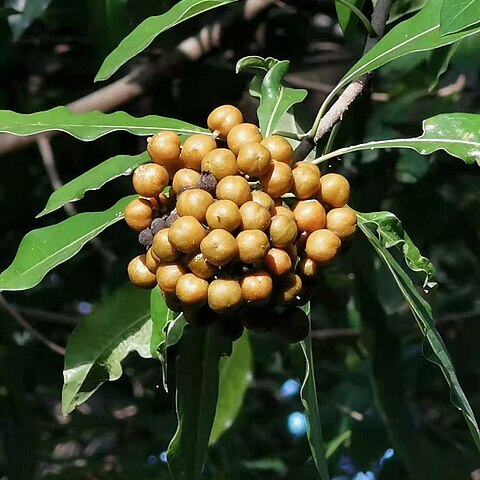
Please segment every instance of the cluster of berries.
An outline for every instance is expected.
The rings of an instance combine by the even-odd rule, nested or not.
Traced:
[[[164,131],[148,139],[147,150],[153,162],[138,167],[133,174],[133,185],[139,196],[127,206],[124,218],[130,227],[139,232],[139,242],[146,247],[146,254],[134,258],[127,267],[130,280],[140,287],[151,288],[158,284],[170,308],[177,311],[192,312],[205,305],[215,313],[236,312],[234,316],[247,328],[263,330],[277,325],[288,341],[298,341],[308,333],[308,324],[301,309],[291,307],[308,301],[308,285],[316,276],[320,267],[333,260],[340,250],[343,241],[351,237],[356,229],[356,214],[346,206],[350,193],[349,183],[343,176],[333,173],[322,176],[317,165],[304,161],[292,165],[293,153],[291,145],[285,138],[275,135],[264,138],[256,125],[244,122],[242,114],[235,106],[225,105],[215,109],[208,117],[208,126],[214,135],[194,134],[181,145],[179,137],[173,132]]]

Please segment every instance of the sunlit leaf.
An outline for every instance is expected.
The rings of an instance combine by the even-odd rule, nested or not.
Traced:
[[[430,50],[451,44],[469,36],[480,32],[480,26],[467,28],[467,23],[460,32],[449,35],[441,36],[439,14],[443,0],[430,0],[414,17],[400,23],[389,32],[352,67],[342,79],[328,97],[326,103],[330,102],[336,94],[352,81],[364,74],[371,72],[391,61],[402,57],[411,53]]]
[[[172,27],[201,13],[237,1],[235,0],[181,0],[165,13],[161,15],[149,17],[140,24],[128,35],[121,41],[117,48],[110,53],[103,63],[95,79],[97,81],[106,80],[118,70],[123,65],[136,55],[149,46],[158,35]]]
[[[47,204],[41,213],[37,215],[37,219],[56,210],[68,203],[82,199],[87,191],[93,190],[97,190],[110,181],[121,176],[130,175],[134,169],[143,164],[150,162],[151,160],[147,152],[135,156],[121,155],[113,157],[105,161],[86,172],[80,175],[53,192],[48,200]]]
[[[78,214],[67,219],[60,223],[50,226],[31,231],[23,238],[13,262],[5,271],[0,274],[0,291],[9,290],[23,290],[31,288],[38,284],[50,270],[71,258],[89,241],[94,238],[107,228],[122,219],[124,215],[124,210],[128,204],[135,196],[130,196],[122,199],[109,209],[101,212],[90,212]]]
[[[480,450],[480,432],[472,409],[458,380],[453,363],[441,336],[435,328],[431,306],[420,294],[409,275],[392,254],[389,249],[397,243],[384,240],[391,237],[391,230],[396,228],[394,216],[380,212],[375,214],[357,214],[359,227],[392,274],[405,299],[409,306],[428,347],[425,351],[426,357],[439,366],[450,388],[452,402],[463,414],[478,449]],[[416,261],[413,266],[419,266],[423,271],[425,260]],[[407,261],[408,268],[412,268],[412,263]]]
[[[178,345],[178,352],[176,360],[176,406],[178,422],[177,430],[167,450],[167,457],[170,470],[175,480],[199,480],[201,477],[212,427],[215,415],[219,385],[219,363],[222,356],[231,352],[231,343],[220,337],[213,328],[202,326],[189,326]]]
[[[179,120],[152,115],[137,118],[120,111],[108,114],[96,111],[80,114],[73,113],[67,107],[56,107],[49,110],[30,114],[22,114],[7,110],[0,110],[0,132],[22,136],[51,131],[59,131],[67,133],[78,139],[85,141],[91,141],[114,131],[126,131],[133,134],[143,136],[152,135],[160,131],[168,130],[173,131],[180,135],[191,135],[195,133],[208,133],[207,130]]]
[[[115,292],[112,296],[108,297],[97,307],[93,313],[83,319],[71,335],[66,348],[64,376],[64,384],[62,396],[62,409],[64,414],[70,413],[77,406],[83,403],[106,381],[114,381],[121,377],[122,371],[121,361],[132,351],[136,351],[144,358],[150,358],[149,344],[152,328],[150,319],[149,296],[151,292],[129,285]]]
[[[423,122],[424,133],[420,137],[414,138],[398,139],[369,142],[336,150],[315,160],[316,163],[349,153],[364,150],[400,148],[413,149],[423,155],[428,155],[438,150],[443,150],[453,156],[461,159],[468,164],[480,163],[480,115],[465,113],[440,114]]]
[[[444,0],[441,11],[440,20],[440,32],[442,35],[446,35],[457,32],[475,24],[480,23],[480,0]]]
[[[253,379],[253,361],[248,332],[245,331],[241,338],[234,343],[232,353],[229,357],[223,357],[220,361],[220,367],[219,388],[217,405],[215,417],[210,437],[209,444],[215,444],[221,436],[233,423],[239,412],[242,405],[246,391]]]
[[[260,102],[257,113],[261,130],[264,136],[268,136],[274,133],[276,127],[286,112],[294,105],[303,101],[307,94],[307,90],[291,88],[284,85],[284,77],[288,70],[290,62],[286,61],[281,61],[271,58],[265,58],[254,56],[242,58],[237,64],[237,72],[247,69],[252,69],[258,71],[253,80],[250,90],[251,94],[260,98]]]
[[[420,251],[403,228],[402,224],[398,218],[392,213],[387,211],[380,211],[382,212],[362,213],[357,212],[357,216],[364,223],[373,223],[376,225],[380,243],[385,249],[397,248],[403,255],[406,263],[411,270],[420,274],[423,279],[423,287],[430,289],[434,288],[438,285],[435,280],[436,272],[432,262],[427,258],[421,255]]]

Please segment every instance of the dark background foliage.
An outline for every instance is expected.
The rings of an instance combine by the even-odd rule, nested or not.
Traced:
[[[461,415],[452,406],[440,371],[423,357],[420,338],[411,315],[384,268],[373,258],[359,237],[341,259],[323,272],[313,306],[313,336],[319,399],[333,477],[339,479],[463,479],[480,467],[480,462]],[[159,364],[132,354],[125,363],[123,378],[104,387],[66,419],[60,412],[63,359],[34,338],[0,308],[0,423],[1,427],[0,478],[19,480],[39,478],[89,479],[169,478],[164,453],[176,426],[172,397],[163,392]],[[388,209],[398,216],[415,242],[436,265],[439,284],[434,307],[437,325],[451,353],[461,381],[476,413],[480,414],[480,356],[477,349],[480,332],[480,220],[479,170],[441,153],[425,158],[409,150],[358,153],[328,166],[347,175],[353,185],[352,207],[362,211]],[[186,64],[172,76],[161,76],[149,82],[146,93],[121,108],[136,116],[153,113],[182,119],[203,126],[210,110],[223,102],[238,104],[249,121],[255,121],[255,100],[248,96],[249,75],[235,75],[235,63],[241,56],[255,54],[291,60],[290,84],[310,90],[304,117],[313,116],[323,97],[361,53],[364,35],[359,25],[347,42],[338,27],[333,1],[306,1],[276,4],[254,24],[231,30],[227,44],[194,63]],[[53,0],[31,26],[14,42],[8,18],[0,17],[0,108],[27,113],[67,103],[94,91],[93,79],[105,55],[144,17],[164,11],[175,2],[161,1]],[[296,382],[302,374],[301,353],[263,336],[254,336],[255,377],[236,423],[210,451],[205,479],[317,479],[304,433]],[[438,88],[428,92],[434,74],[431,54],[414,54],[380,69],[372,88],[346,115],[336,140],[338,147],[363,140],[421,134],[421,120],[435,114],[457,111],[478,112],[480,102],[478,36],[462,42]],[[55,269],[32,291],[5,294],[5,298],[37,329],[53,341],[63,346],[80,317],[93,310],[100,300],[126,282],[125,265],[138,251],[135,235],[119,223],[102,235],[100,244],[88,246],[71,261]],[[23,236],[32,229],[65,219],[64,210],[35,221],[53,189],[36,145],[0,158],[2,165],[0,187],[0,271],[10,263]],[[145,141],[118,132],[88,144],[61,135],[52,142],[58,172],[64,183],[104,160],[119,153],[138,153],[144,149]],[[216,10],[163,35],[137,62],[158,61],[170,54],[175,45],[221,14]],[[132,190],[129,179],[124,177],[91,194],[76,206],[80,211],[101,210]],[[378,289],[381,305],[370,290]],[[362,276],[367,259],[369,276]]]

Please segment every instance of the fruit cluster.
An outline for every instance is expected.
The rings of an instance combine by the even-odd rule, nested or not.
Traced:
[[[303,311],[290,308],[308,301],[308,288],[321,266],[333,260],[340,250],[343,241],[351,237],[356,229],[356,214],[346,206],[349,199],[350,185],[343,176],[333,173],[322,175],[316,165],[304,160],[292,165],[293,153],[291,145],[285,138],[275,135],[264,138],[256,125],[244,122],[242,114],[235,106],[225,105],[215,109],[208,117],[208,127],[214,135],[194,134],[181,145],[179,137],[173,132],[164,131],[148,139],[147,150],[153,162],[138,167],[133,174],[133,185],[139,196],[127,206],[124,218],[130,227],[139,232],[139,241],[146,249],[146,254],[134,258],[127,267],[130,280],[140,287],[151,288],[158,284],[171,309],[188,313],[205,305],[216,314],[236,311],[235,317],[242,319],[243,325],[256,330],[268,329],[273,311],[299,325]],[[297,334],[288,340],[297,341],[308,333],[296,327]]]

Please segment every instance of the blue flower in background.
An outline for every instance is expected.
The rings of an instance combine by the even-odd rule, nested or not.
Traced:
[[[84,301],[82,301],[78,303],[77,307],[77,311],[81,314],[86,315],[91,313],[93,309],[93,308],[91,303]]]
[[[167,463],[167,452],[165,451],[161,453],[160,452],[159,459],[162,463]]]
[[[283,383],[281,387],[280,392],[281,397],[286,398],[290,398],[298,395],[300,391],[301,385],[297,380],[292,379],[288,379]]]
[[[293,412],[288,416],[287,421],[287,427],[290,433],[294,436],[303,436],[306,432],[306,420],[304,414],[300,412]]]
[[[342,455],[339,460],[338,465],[341,470],[345,473],[350,475],[354,474],[357,470],[350,457],[346,455]]]
[[[369,471],[365,472],[360,472],[356,474],[353,478],[353,480],[375,480],[376,478],[375,474],[373,472]]]

